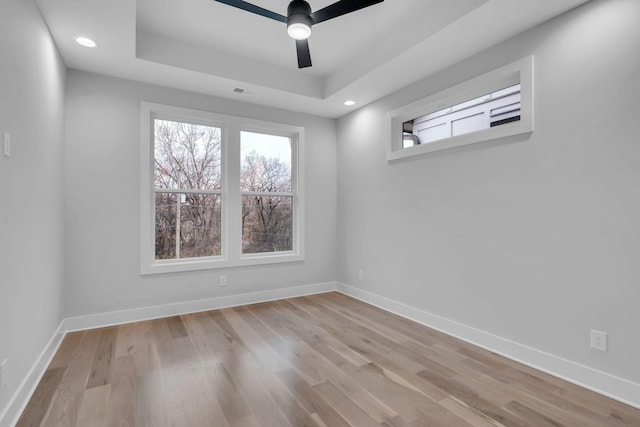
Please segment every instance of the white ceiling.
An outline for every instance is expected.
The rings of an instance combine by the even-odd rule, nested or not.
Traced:
[[[285,24],[209,0],[38,0],[43,15],[67,65],[72,68],[328,117],[337,117],[399,89],[589,0],[389,0],[347,15],[315,25],[309,43],[314,67],[298,70],[294,41],[287,36]],[[252,0],[254,4],[286,16],[287,0]],[[81,48],[72,39],[78,35],[88,35],[100,43],[97,49]],[[331,4],[336,0],[308,0],[314,11]],[[347,99],[356,100],[354,108],[342,104]],[[232,92],[237,86],[248,91],[241,95]]]

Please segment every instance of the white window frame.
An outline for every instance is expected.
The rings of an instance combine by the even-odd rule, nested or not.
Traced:
[[[397,160],[413,156],[485,141],[526,133],[533,132],[534,128],[533,87],[533,56],[529,56],[471,79],[387,113],[389,142],[387,146],[387,160],[391,162]],[[409,147],[403,149],[403,142],[402,123],[484,95],[517,83],[521,84],[521,116],[520,120],[481,130]]]
[[[302,162],[304,158],[304,128],[285,124],[262,121],[142,101],[141,106],[140,244],[140,270],[142,275],[179,272],[304,261],[304,168]],[[221,154],[222,182],[221,255],[217,256],[162,260],[155,260],[155,201],[154,178],[154,122],[155,118],[212,126],[221,128]],[[293,197],[293,247],[291,251],[250,254],[242,254],[242,194],[240,187],[241,156],[240,131],[248,131],[290,137],[292,142],[291,176],[292,182],[292,192],[285,195]]]

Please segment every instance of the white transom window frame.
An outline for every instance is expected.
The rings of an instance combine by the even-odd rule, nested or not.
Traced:
[[[140,275],[180,272],[304,261],[304,167],[302,163],[304,156],[304,127],[226,115],[156,103],[141,102],[140,234]],[[222,189],[213,191],[222,196],[221,229],[221,256],[216,256],[163,260],[155,260],[155,199],[154,176],[154,119],[178,121],[221,128]],[[249,254],[242,254],[242,194],[240,186],[241,156],[240,136],[242,131],[270,134],[290,138],[292,143],[291,176],[292,191],[284,194],[293,198],[293,233],[292,250],[276,252]]]
[[[534,128],[534,99],[533,95],[534,81],[534,57],[531,55],[438,92],[387,113],[388,133],[389,138],[387,146],[387,160],[391,162],[409,157],[480,142],[521,134],[533,132]],[[402,124],[421,116],[438,111],[444,108],[467,101],[518,83],[521,85],[521,103],[520,120],[509,123],[440,140],[403,148],[403,141]]]

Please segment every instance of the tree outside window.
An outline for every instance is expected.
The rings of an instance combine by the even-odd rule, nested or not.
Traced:
[[[280,136],[241,131],[241,169],[240,180],[242,195],[242,252],[246,254],[285,251],[291,251],[293,247],[293,200],[291,172],[291,142],[290,138]]]
[[[155,247],[156,259],[170,259],[215,256],[221,255],[221,128],[174,121],[156,119],[154,123],[154,138],[155,234]]]

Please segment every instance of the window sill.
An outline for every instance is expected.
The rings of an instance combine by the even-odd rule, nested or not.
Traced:
[[[533,132],[533,127],[526,123],[519,121],[500,126],[453,137],[449,138],[417,145],[388,153],[387,160],[392,161],[414,156],[475,143],[498,139],[510,136]]]
[[[230,260],[219,257],[212,257],[193,259],[170,260],[154,261],[146,265],[143,265],[141,269],[141,275],[147,275],[173,273],[208,270],[226,268],[266,265],[285,263],[300,262],[304,261],[304,255],[291,252],[285,252],[276,254],[260,254],[244,255],[236,260]]]

